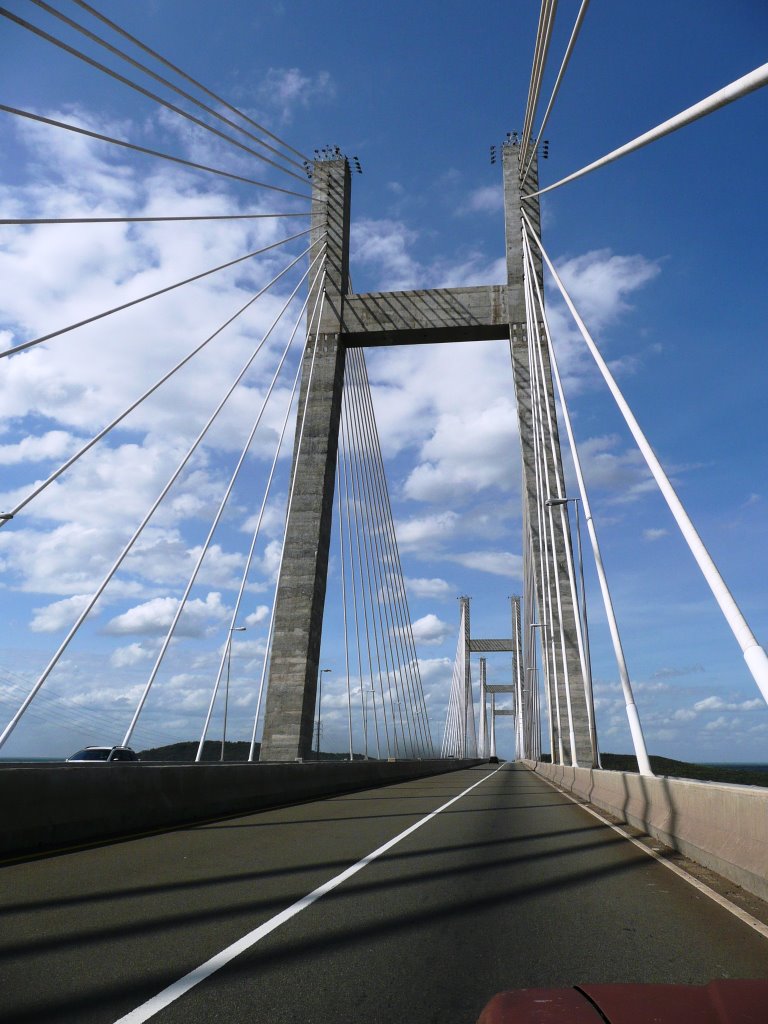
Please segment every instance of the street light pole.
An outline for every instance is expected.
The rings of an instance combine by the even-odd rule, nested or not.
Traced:
[[[223,728],[220,762],[223,762],[225,758],[225,748],[227,723],[228,705],[228,699],[230,679],[231,654],[232,640],[232,633],[236,631],[246,631],[247,627],[243,626],[238,627],[234,626],[229,629],[228,635],[227,664]]]
[[[332,669],[327,668],[319,670],[318,674],[318,701],[317,724],[316,735],[317,733],[316,748],[317,760],[320,760],[320,742],[321,720],[322,683],[322,675],[325,673],[330,673]]]

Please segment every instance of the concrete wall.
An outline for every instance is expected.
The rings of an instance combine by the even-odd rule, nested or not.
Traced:
[[[664,777],[644,777],[630,773],[577,768],[526,761],[528,767],[572,794],[582,798],[649,834],[763,899],[768,900],[768,788],[711,783]]]
[[[3,766],[0,770],[0,804],[5,812],[0,838],[0,856],[11,856],[124,836],[283,805],[455,771],[482,763],[477,761],[426,761],[233,764],[76,764]]]

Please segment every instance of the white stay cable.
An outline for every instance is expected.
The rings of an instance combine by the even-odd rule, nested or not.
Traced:
[[[372,689],[366,689],[363,676],[361,639],[360,638],[360,626],[357,601],[357,590],[355,556],[355,549],[352,539],[352,534],[346,449],[343,414],[340,418],[337,457],[338,464],[343,470],[339,484],[343,481],[345,515],[347,530],[347,549],[349,553],[350,575],[359,685],[364,746],[364,758],[368,760],[368,720],[367,697],[368,692],[376,693]],[[346,397],[342,395],[342,403],[346,402]]]
[[[373,534],[380,574],[379,599],[387,624],[386,630],[398,698],[401,709],[400,717],[402,730],[402,707],[405,707],[405,714],[412,751],[415,757],[415,748],[411,724],[414,717],[414,703],[408,671],[410,660],[403,647],[403,634],[393,597],[391,581],[396,572],[389,539],[386,509],[382,494],[386,497],[386,479],[378,473],[375,455],[378,444],[378,435],[375,420],[371,415],[369,382],[362,369],[364,358],[361,349],[354,349],[350,354],[349,365],[357,385],[356,390],[359,396],[358,409],[366,436],[368,458],[364,460],[365,474],[368,485],[369,500],[368,507],[375,526]],[[400,690],[408,690],[409,700],[405,700],[406,694]],[[401,649],[403,653],[402,662],[400,655]]]
[[[416,651],[402,568],[387,485],[382,451],[376,422],[366,364],[362,349],[358,357],[360,372],[364,385],[365,408],[372,425],[372,435],[374,443],[374,470],[380,482],[380,492],[385,503],[383,514],[386,528],[385,537],[393,570],[392,574],[395,581],[397,602],[395,606],[401,635],[405,643],[405,660],[409,667],[409,676],[416,692],[415,703],[419,703],[421,707],[414,712],[423,718],[422,731],[426,749],[433,753],[433,747],[426,704],[420,674],[418,656]]]
[[[58,11],[42,0],[32,0],[36,5],[77,31],[190,102],[199,109],[272,151],[278,152],[243,127],[153,70],[79,23]],[[13,16],[14,21],[52,43],[143,94],[185,117],[189,117],[195,123],[232,142],[236,141],[196,118],[191,118],[189,114],[120,75],[64,43],[60,40]],[[283,165],[248,147],[241,147],[259,159],[293,176],[302,182],[306,182],[306,175],[302,178]],[[277,154],[301,171],[303,166],[285,154]]]
[[[589,731],[594,761],[597,762],[598,750],[591,677],[591,669],[588,664],[584,631],[587,627],[586,622],[582,623],[581,616],[575,614],[578,609],[578,599],[571,544],[567,542],[569,538],[567,503],[565,503],[564,481],[558,472],[557,480],[559,507],[569,581],[584,689]],[[551,367],[556,361],[542,293],[535,269],[532,252],[525,228],[522,237],[524,253],[529,269],[529,275],[534,285],[537,309],[539,310],[548,346]],[[572,435],[569,430],[568,436],[572,451],[574,447]],[[542,345],[539,337],[539,359],[542,360]],[[558,383],[558,391],[563,405],[562,389]],[[554,457],[554,438],[552,434],[552,449]],[[554,511],[550,505],[550,518]],[[544,370],[542,361],[542,375]]]
[[[536,192],[523,195],[522,199],[529,199],[544,194],[645,146],[687,125],[768,84],[768,62],[664,122],[581,169]]]
[[[275,452],[268,476],[261,505],[253,533],[236,600],[234,606],[227,635],[228,638],[235,628],[254,554],[280,454],[301,372],[302,361],[299,359]],[[204,749],[204,745],[227,658],[227,644],[224,644],[223,650],[206,717],[202,731],[195,760],[201,761]],[[315,301],[316,308],[320,292]],[[313,309],[312,318],[317,310]],[[313,281],[311,288],[315,287]]]
[[[557,0],[542,0],[539,24],[539,37],[535,52],[525,118],[520,146],[521,162],[525,157],[529,143],[540,96],[541,85],[552,35],[557,7]]]
[[[764,698],[768,704],[768,656],[755,637],[682,504],[646,437],[640,427],[594,341],[585,326],[541,242],[533,229],[527,216],[523,214],[530,233],[543,257],[596,363],[683,535],[742,651],[748,667]]]
[[[269,400],[309,301],[309,294],[303,304],[250,432],[212,522],[196,562],[162,644],[123,741],[123,745],[128,745],[137,722],[184,610],[186,603],[225,509]],[[262,340],[262,346],[269,337],[318,260],[324,256],[324,248],[315,258],[299,282]]]
[[[350,435],[349,392],[345,387],[342,402],[342,411],[340,436],[344,460],[345,491],[347,506],[347,520],[349,526],[350,518],[350,507],[354,510],[355,543],[354,550],[350,538],[350,549],[356,551],[356,565],[359,576],[360,594],[363,614],[372,702],[377,753],[377,758],[381,757],[380,737],[373,662],[367,605],[365,597],[365,578],[364,569],[365,561],[362,554],[355,473],[354,471],[352,445],[354,439]],[[383,688],[381,684],[381,673],[379,664],[378,672],[386,734],[387,754],[390,755],[389,737],[385,709],[383,703]],[[361,692],[363,687],[362,667],[360,668]],[[360,664],[360,642],[358,633],[358,656]],[[367,731],[367,712],[364,716]]]
[[[545,484],[544,494],[538,495],[548,509],[544,515],[547,527],[552,563],[552,575],[554,579],[565,697],[569,734],[571,761],[574,766],[578,766],[571,694],[571,679],[565,635],[563,603],[553,507],[545,503],[554,497],[564,498],[563,482],[556,450],[553,424],[544,367],[538,315],[531,280],[536,271],[531,260],[529,264],[528,285],[530,293],[530,308],[533,314],[530,352],[533,361],[537,400],[539,404],[539,422],[543,480]],[[566,564],[572,569],[565,517],[565,506],[560,506],[560,515]],[[582,667],[586,676],[580,632],[577,626],[577,634]],[[553,466],[552,475],[547,468],[547,441]],[[557,494],[553,496],[551,486],[551,476],[554,476]],[[546,412],[546,425],[541,412],[542,406]],[[578,607],[574,599],[574,613]]]
[[[39,484],[11,509],[9,513],[12,519],[28,504],[75,463],[88,451],[109,433],[133,411],[156,391],[233,322],[298,263],[320,240],[319,238],[303,251],[247,302],[242,306],[224,323],[159,379],[138,398],[125,409],[60,466],[45,480]],[[0,529],[9,520],[0,520]]]
[[[0,358],[10,356],[33,347],[81,327],[89,324],[163,294],[250,259],[278,246],[285,244],[310,233],[311,227],[270,245],[203,272],[101,312],[57,330],[44,335],[13,346],[0,352]]]
[[[336,477],[338,525],[339,527],[341,588],[345,658],[348,722],[349,761],[353,761],[353,742],[351,688],[349,656],[349,646],[347,612],[347,601],[345,567],[346,553],[344,543],[344,526],[342,514],[340,461],[337,454]],[[320,747],[318,742],[318,757]]]
[[[0,736],[0,749],[15,728],[18,722],[56,665],[83,623],[133,547],[159,506],[167,495],[227,402],[252,364],[265,342],[265,336],[259,343],[219,402],[217,406],[149,509],[129,540],[93,594],[44,670],[25,700]],[[276,319],[281,317],[286,305]],[[276,320],[270,330],[274,328]]]
[[[270,662],[277,603],[277,591],[285,555],[287,530],[289,525],[297,477],[298,464],[303,444],[305,427],[317,352],[320,327],[325,300],[325,276],[323,279],[320,290],[321,296],[320,310],[312,343],[312,354],[297,444],[295,450],[294,468],[291,478],[281,545],[281,551],[275,578],[276,582],[267,637],[267,642],[261,674],[249,753],[249,761],[254,761],[257,728],[265,686],[267,670]],[[307,339],[308,345],[311,335],[311,324]]]
[[[442,757],[460,754],[458,735],[460,708],[461,673],[459,668],[460,660],[463,665],[463,655],[461,645],[461,638],[463,627],[460,622],[460,633],[453,665],[451,684],[449,692],[449,704],[446,719],[443,742],[441,752]]]
[[[526,235],[523,228],[522,242],[528,265],[528,278],[531,291],[531,303],[535,316],[534,341],[540,385],[540,392],[543,396],[547,419],[547,430],[557,492],[556,497],[561,500],[565,498],[564,481],[561,461],[558,456],[555,437],[557,429],[547,387],[540,324],[546,322],[542,295],[532,255]],[[559,504],[560,527],[574,615],[578,651],[585,696],[590,737],[596,757],[596,744],[590,694],[588,687],[588,673],[581,619],[578,615],[578,599],[566,504]],[[559,568],[555,564],[555,575],[568,714],[573,764],[577,765],[570,682],[565,641],[562,599]],[[549,527],[552,538],[553,553],[557,551],[553,508],[551,504],[548,508]],[[547,498],[551,498],[549,479],[547,475]]]
[[[76,4],[136,46],[144,52],[207,95],[221,107],[227,109],[275,141],[284,148],[292,152],[302,160],[310,159],[263,126],[229,103],[222,97],[213,92],[202,83],[188,74],[113,21],[107,17],[84,0],[72,0]],[[268,147],[272,151],[284,156],[272,147]]]
[[[544,114],[536,138],[541,138],[547,123],[578,36],[589,4],[589,0],[582,1],[567,48],[552,91],[551,96]],[[532,150],[521,179],[526,180],[536,150]]]
[[[564,764],[564,750],[562,740],[562,724],[559,693],[559,676],[555,648],[553,617],[550,544],[548,532],[545,527],[543,497],[545,491],[543,481],[544,470],[541,443],[541,421],[536,378],[536,365],[533,355],[532,345],[533,327],[529,326],[527,333],[531,394],[531,407],[536,493],[536,512],[537,518],[540,577],[543,592],[540,596],[541,612],[541,641],[542,659],[548,691],[554,694],[555,721],[552,726],[557,742],[557,763]],[[526,316],[528,325],[535,323],[535,315],[531,305],[530,291],[526,276],[525,283]],[[556,763],[554,745],[551,751],[552,763]]]
[[[522,136],[527,137],[529,129],[529,125],[532,120],[531,111],[541,49],[545,32],[545,23],[549,4],[549,0],[541,0],[532,61],[532,66],[523,121]]]
[[[359,563],[366,570],[360,574],[365,583],[363,590],[363,600],[367,589],[367,605],[370,609],[370,620],[366,617],[366,629],[372,626],[382,713],[388,756],[393,756],[387,712],[387,696],[389,697],[395,758],[399,753],[388,663],[383,635],[379,645],[380,624],[377,629],[377,603],[373,594],[376,586],[372,566],[374,561],[372,544],[370,536],[370,527],[367,523],[366,502],[361,464],[365,441],[360,431],[355,394],[355,384],[346,389],[349,400],[344,403],[344,409],[351,462],[356,528],[358,538],[362,535],[362,550],[359,554]],[[381,663],[383,652],[388,691],[385,695]],[[379,607],[379,620],[381,616]]]
[[[559,370],[556,354],[545,313],[542,304],[542,313],[549,343],[551,364],[567,434],[584,515],[590,539],[603,601],[624,697],[629,726],[640,774],[648,776],[653,776],[641,724],[635,702],[614,608],[607,580],[582,468]],[[530,255],[530,247],[526,236],[526,248]]]
[[[283,171],[303,183],[306,179],[241,142],[237,139],[187,111],[171,103],[160,96],[103,64],[51,34],[0,7],[0,16],[7,18],[32,33],[142,95],[218,137],[251,155]],[[114,47],[78,23],[55,10],[42,0],[31,1],[97,43],[109,49],[118,56],[137,66],[150,76],[158,78],[156,74],[144,65],[139,64],[122,51]],[[160,79],[170,90],[180,91],[174,84],[164,79]],[[187,93],[181,93],[191,102],[199,105],[199,101]],[[215,116],[222,120],[226,120],[210,108],[206,108]]]

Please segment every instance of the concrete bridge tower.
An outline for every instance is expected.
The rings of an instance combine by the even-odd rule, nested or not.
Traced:
[[[350,173],[346,158],[319,160],[314,164],[311,238],[317,247],[327,245],[327,268],[319,332],[308,341],[304,359],[292,473],[293,487],[281,574],[277,586],[274,629],[261,760],[291,760],[310,756],[330,540],[335,469],[346,348],[354,346],[465,342],[494,338],[509,340],[522,446],[524,481],[524,516],[534,550],[540,550],[542,488],[534,462],[534,448],[542,446],[548,492],[565,494],[551,373],[546,346],[542,355],[543,373],[533,374],[529,356],[525,298],[521,211],[523,193],[536,190],[537,166],[535,156],[524,184],[520,180],[520,147],[509,142],[502,145],[507,271],[507,284],[357,295],[349,292]],[[590,766],[594,761],[577,640],[576,622],[567,569],[571,536],[556,515],[548,568],[534,559],[536,600],[542,628],[546,678],[553,715],[552,729],[555,760]],[[544,410],[553,427],[545,438],[536,437],[533,405]],[[532,609],[526,609],[522,640],[527,645],[531,639]],[[527,214],[538,229],[538,200],[525,200]],[[561,618],[553,594],[559,586]]]

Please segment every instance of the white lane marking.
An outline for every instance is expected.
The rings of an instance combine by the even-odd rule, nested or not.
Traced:
[[[142,1024],[265,937],[286,922],[387,852],[393,847],[490,778],[503,768],[503,764],[456,796],[345,870],[238,940],[187,974],[135,1009],[117,1020],[114,1024]]]
[[[557,791],[629,841],[648,855],[718,904],[764,937],[768,939],[768,926],[742,909],[678,866],[661,856],[654,850],[646,846],[619,826],[611,822],[599,813],[576,798],[547,778],[534,772],[536,776],[549,784]]]

